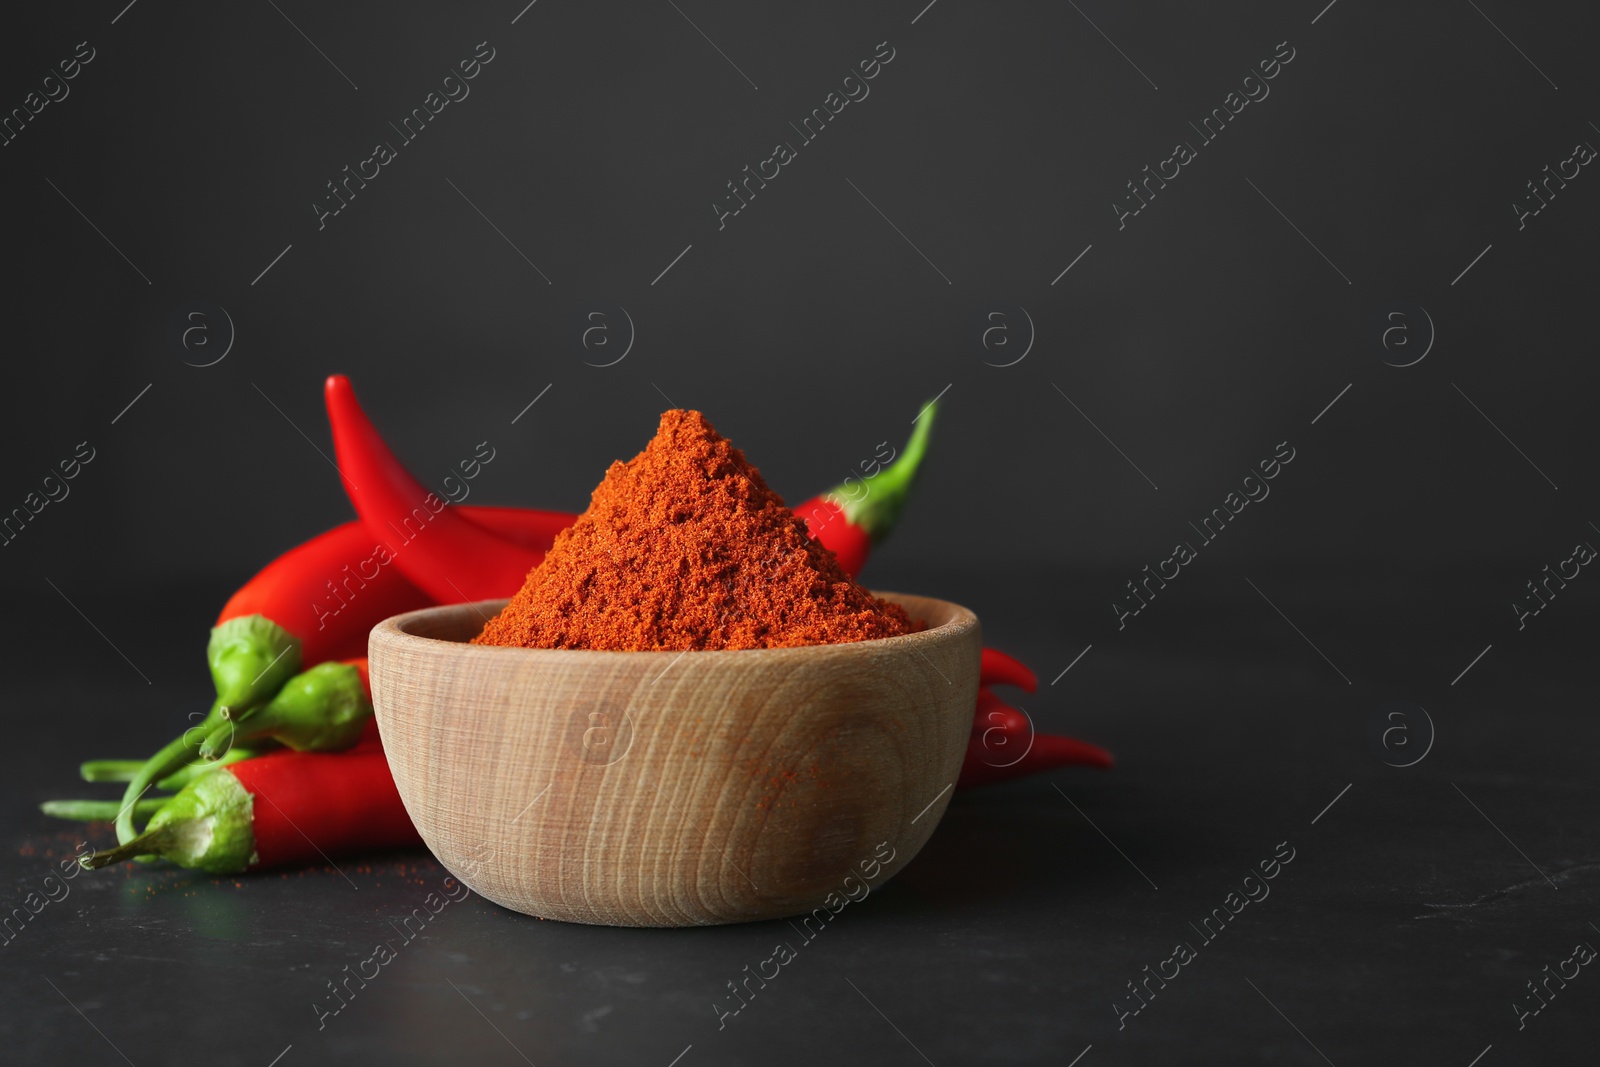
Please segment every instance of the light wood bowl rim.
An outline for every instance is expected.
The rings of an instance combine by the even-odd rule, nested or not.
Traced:
[[[451,646],[460,650],[486,654],[531,658],[612,659],[619,656],[684,657],[696,658],[737,656],[779,659],[829,653],[835,655],[848,654],[848,650],[860,649],[862,654],[914,650],[918,645],[959,635],[979,626],[979,618],[971,609],[951,601],[914,594],[871,590],[872,595],[904,607],[916,620],[919,613],[912,610],[915,605],[922,613],[933,607],[949,616],[940,624],[909,634],[860,641],[755,649],[683,650],[646,650],[552,649],[478,644],[419,635],[405,629],[419,621],[472,610],[487,619],[499,614],[510,598],[431,606],[393,616],[374,626],[370,639],[395,646],[410,643]]]

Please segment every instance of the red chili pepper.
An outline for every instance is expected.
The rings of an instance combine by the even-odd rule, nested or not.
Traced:
[[[1070,737],[1035,733],[1029,716],[1005,703],[987,686],[1006,683],[1033,693],[1037,686],[1036,675],[1023,664],[1002,652],[987,648],[983,650],[976,713],[957,788],[968,788],[1014,779],[1068,765],[1083,765],[1108,768],[1114,765],[1114,757],[1102,748]]]
[[[872,542],[866,530],[845,518],[843,509],[826,494],[821,494],[793,508],[795,514],[805,521],[811,535],[834,553],[842,569],[853,577],[858,575],[870,556]]]
[[[1014,779],[1070,765],[1086,765],[1106,769],[1114,766],[1114,758],[1108,751],[1086,742],[1060,735],[1034,734],[1031,746],[1017,762],[998,766],[989,761],[999,758],[1008,759],[1012,757],[996,757],[991,747],[986,747],[981,737],[970,738],[968,750],[956,788],[970,788]]]
[[[325,381],[325,401],[332,428],[337,461],[349,496],[371,536],[384,544],[402,574],[439,604],[511,596],[520,588],[529,570],[543,559],[543,552],[519,546],[468,520],[416,480],[398,461],[359,405],[348,377],[336,374]]]
[[[904,452],[868,475],[847,481],[794,507],[795,514],[807,522],[810,534],[833,552],[846,573],[856,577],[866,563],[872,549],[889,535],[897,524],[906,504],[926,452],[936,412],[936,403],[930,402],[918,417],[915,428]]]
[[[364,655],[371,627],[393,615],[439,602],[412,584],[359,520],[340,525],[278,556],[232,596],[218,617],[217,624],[236,617],[261,614],[301,640],[301,663],[307,668],[325,660]],[[461,517],[509,543],[523,546],[529,558],[549,547],[556,533],[577,518],[573,514],[515,508],[450,505]]]
[[[232,764],[200,776],[178,793],[151,818],[148,829],[128,843],[84,859],[85,867],[95,868],[147,855],[160,855],[182,866],[222,874],[331,860],[335,856],[362,851],[413,846],[422,844],[394,785],[381,745],[366,741],[343,753],[277,752]]]
[[[360,522],[349,522],[329,530],[275,558],[230,598],[217,618],[217,625],[237,617],[261,614],[301,640],[301,662],[308,667],[327,660],[364,654],[370,628],[389,616],[429,605],[431,601],[396,569],[374,560],[375,544]]]
[[[1006,704],[988,688],[980,686],[972,730],[973,737],[989,737],[999,744],[1006,744],[1010,738],[1017,737],[1025,738],[1031,731],[1030,721],[1024,713]]]
[[[1037,677],[1028,667],[1009,655],[996,649],[984,648],[981,655],[980,686],[990,686],[999,684],[1015,686],[1030,694],[1037,690]]]
[[[280,753],[238,763],[227,769],[253,797],[254,866],[265,867],[310,863],[321,857],[364,850],[415,846],[422,842],[399,797],[381,745],[364,744],[346,754]]]

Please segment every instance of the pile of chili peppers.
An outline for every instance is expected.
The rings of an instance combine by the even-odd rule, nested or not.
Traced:
[[[96,760],[81,765],[84,780],[126,783],[121,801],[69,800],[46,802],[42,810],[60,818],[113,821],[119,845],[84,858],[85,867],[158,858],[217,874],[330,860],[336,854],[421,844],[394,786],[375,727],[364,652],[371,627],[389,616],[432,605],[511,596],[575,514],[562,512],[449,504],[428,490],[401,465],[360,406],[346,376],[328,378],[324,395],[340,472],[358,517],[278,556],[227,601],[216,621],[206,653],[217,697],[199,721],[146,760]],[[1111,754],[1084,741],[1035,733],[1026,714],[1000,700],[993,687],[1007,685],[1034,692],[1034,672],[1004,653],[984,648],[973,727],[957,787],[973,787],[1073,764],[1110,767]],[[936,409],[928,405],[904,453],[864,479],[854,479],[798,505],[794,510],[853,577],[898,522],[926,451]]]

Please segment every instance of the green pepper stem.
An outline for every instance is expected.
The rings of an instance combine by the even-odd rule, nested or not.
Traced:
[[[117,863],[152,855],[158,856],[175,843],[183,828],[182,822],[173,822],[134,837],[115,848],[83,857],[80,862],[84,868],[91,870]]]
[[[223,755],[232,750],[232,743],[238,733],[238,726],[234,721],[226,720],[207,733],[198,748],[198,756],[201,761],[213,762],[221,757],[217,755],[217,750],[221,747]]]
[[[893,529],[905,507],[927,451],[937,411],[937,398],[925,406],[915,422],[915,428],[902,453],[875,474],[860,481],[868,491],[857,499],[850,497],[849,480],[822,494],[839,507],[848,522],[864,531],[874,546],[886,538]]]
[[[111,800],[66,799],[41,802],[40,809],[46,815],[62,819],[78,821],[113,821],[122,807],[118,802]],[[139,799],[134,806],[134,816],[138,819],[146,819],[154,815],[171,798],[165,797]]]
[[[157,782],[156,788],[169,792],[178,790],[199,775],[217,766],[223,766],[251,758],[260,752],[260,745],[250,748],[235,746],[213,760],[199,759]],[[85,782],[129,782],[146,761],[105,759],[86,762],[80,765],[80,775]]]
[[[87,782],[119,782],[126,783],[132,779],[144,762],[140,760],[123,760],[104,759],[83,762],[80,766],[80,777]]]
[[[225,721],[231,710],[218,703],[200,724],[184,732],[147,760],[127,783],[122,800],[123,807],[114,822],[119,843],[124,845],[133,840],[137,832],[134,826],[134,805],[155,782],[180,769],[193,760],[201,743],[218,722]]]

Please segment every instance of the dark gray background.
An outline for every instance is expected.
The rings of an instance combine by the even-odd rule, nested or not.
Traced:
[[[476,901],[452,908],[364,999],[318,1034],[305,1004],[443,873],[422,856],[333,871],[232,883],[142,870],[81,879],[8,947],[0,1035],[29,1062],[122,1053],[131,1061],[302,1062],[645,1062],[818,1062],[1002,1062],[1191,1062],[1445,1062],[1583,1062],[1595,994],[1583,977],[1519,1034],[1509,1004],[1595,930],[1593,596],[1582,577],[1520,632],[1510,602],[1593,528],[1591,263],[1599,196],[1586,169],[1520,232],[1512,203],[1595,129],[1592,11],[1578,4],[983,4],[570,4],[434,7],[113,3],[11,12],[0,48],[0,108],[11,109],[84,39],[98,55],[0,156],[8,222],[0,511],[16,506],[82,440],[98,453],[70,489],[2,550],[15,739],[4,796],[6,880],[19,900],[76,839],[34,814],[38,800],[71,792],[78,758],[141,752],[204,700],[203,633],[226,595],[275,552],[351,515],[329,462],[320,380],[343,370],[405,460],[432,482],[486,439],[498,450],[472,501],[580,509],[608,462],[641,448],[667,398],[705,411],[793,501],[840,480],[943,390],[938,439],[916,502],[866,579],[970,603],[993,644],[1024,654],[1048,685],[1026,704],[1043,725],[1108,743],[1121,766],[960,796],[925,854],[722,1034],[708,1002],[774,938],[758,927],[644,934],[541,924]],[[1304,856],[1175,987],[1119,1033],[1110,1002],[1282,839]],[[1109,605],[1284,440],[1297,451],[1271,492],[1122,631]],[[320,233],[311,204],[482,40],[497,51],[470,88]],[[721,232],[710,204],[885,39],[896,59]],[[1296,58],[1125,230],[1110,205],[1285,40]],[[1373,711],[1398,698],[1427,707],[1439,741],[1416,768],[1387,767],[1365,736]],[[169,342],[172,313],[193,299],[226,309],[238,337],[215,367]],[[1399,307],[1424,308],[1437,342],[1416,366],[1387,366],[1376,323]],[[626,307],[637,343],[615,367],[579,343],[586,312]],[[986,313],[1024,309],[1036,332],[1027,358],[977,342]],[[1160,887],[1154,891],[1081,816],[1086,815]]]

